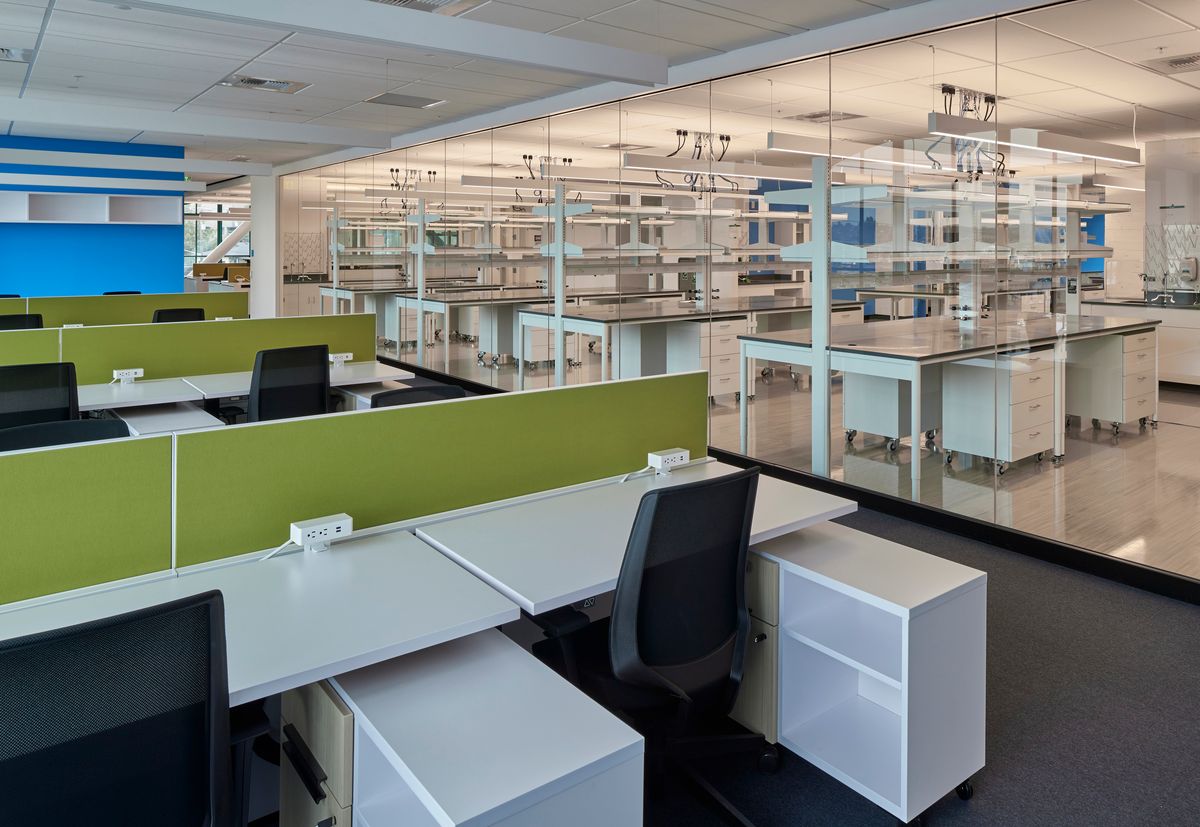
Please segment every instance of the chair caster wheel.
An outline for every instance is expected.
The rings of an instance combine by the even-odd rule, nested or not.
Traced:
[[[888,451],[893,452],[897,451],[900,443],[898,438],[889,438],[886,443],[886,447]]]
[[[973,797],[974,791],[972,782],[968,779],[956,787],[955,791],[959,798],[964,801],[971,799]]]
[[[781,764],[781,756],[778,748],[772,745],[768,745],[764,751],[759,755],[758,762],[758,767],[761,772],[768,774],[774,774],[779,771]]]

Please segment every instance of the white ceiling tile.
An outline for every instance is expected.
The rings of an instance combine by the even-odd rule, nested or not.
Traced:
[[[308,94],[308,90],[292,95],[219,86],[215,86],[202,94],[184,110],[190,112],[199,107],[218,107],[241,110],[243,118],[249,113],[280,114],[292,119],[317,116],[327,114],[348,105],[346,100],[322,97],[318,94]]]
[[[533,81],[568,88],[578,88],[595,84],[595,79],[587,76],[572,74],[560,71],[479,59],[462,64],[456,68],[516,79]]]
[[[723,16],[751,17],[801,29],[813,29],[867,16],[882,11],[878,6],[858,0],[823,0],[819,3],[809,2],[780,2],[776,0],[740,0],[736,5],[712,0],[691,0],[685,4],[695,9]]]
[[[556,34],[575,39],[664,55],[673,62],[693,60],[717,54],[718,50],[655,35],[616,27],[585,19],[559,30]]]
[[[626,4],[630,0],[505,0],[509,4],[581,18],[586,18]]]
[[[1146,105],[1169,105],[1173,101],[1195,95],[1197,91],[1191,87],[1149,71],[1136,68],[1120,61],[1089,50],[1014,62],[1013,66],[1027,72],[1100,92],[1115,100]]]
[[[1194,0],[1143,0],[1146,5],[1156,8],[1183,20],[1194,26],[1200,26],[1200,5]]]
[[[1045,34],[1021,25],[1010,19],[1002,19],[955,28],[948,31],[918,36],[913,42],[937,48],[934,58],[940,63],[943,55],[963,55],[986,61],[996,60],[1001,63],[1071,51],[1079,47],[1074,44],[1049,34]]]
[[[565,15],[545,10],[534,9],[495,0],[460,15],[463,19],[468,19],[542,33],[547,33],[575,21],[578,17]]]
[[[1012,99],[1013,104],[1029,103],[1045,109],[1086,114],[1112,110],[1114,101],[1112,97],[1094,92],[1087,89],[1075,88],[1020,96]],[[998,109],[1002,118],[1006,117],[1005,101],[1001,101]]]
[[[1123,43],[1112,44],[1101,47],[1104,53],[1129,61],[1139,63],[1147,61],[1193,54],[1200,51],[1200,31],[1191,30],[1172,34],[1128,41]]]
[[[121,9],[119,5],[89,0],[57,0],[52,25],[63,15],[95,18],[99,27],[104,20],[133,29],[143,28],[151,30],[166,29],[182,29],[214,36],[255,40],[265,44],[276,41],[288,34],[288,30],[221,21],[206,17],[170,12],[163,12],[134,8]]]
[[[18,122],[13,125],[12,134],[17,136],[34,137],[47,137],[80,140],[93,140],[117,142],[127,142],[137,134],[133,131],[114,129],[102,129],[71,127],[46,127],[41,125],[22,122]],[[167,141],[171,145],[178,145],[178,141]]]
[[[1162,35],[1185,30],[1188,26],[1162,13],[1130,0],[1082,0],[1082,1],[1016,15],[1012,19],[1045,32],[1062,37],[1083,45],[1096,46],[1133,39]]]
[[[596,22],[654,36],[667,37],[721,51],[769,39],[774,33],[764,28],[706,14],[649,0],[634,0],[634,2],[594,16]]]
[[[335,53],[386,59],[422,65],[455,66],[471,59],[465,56],[423,51],[419,49],[407,48],[370,43],[342,40],[335,38],[301,33],[291,36],[285,45],[321,49]]]
[[[262,40],[193,29],[135,23],[108,17],[62,12],[54,12],[47,32],[54,35],[122,45],[129,48],[149,47],[176,51],[184,53],[197,52],[216,56],[249,59],[262,52],[270,43]]]

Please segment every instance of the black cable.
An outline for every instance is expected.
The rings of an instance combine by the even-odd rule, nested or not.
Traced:
[[[723,175],[719,175],[719,177],[731,186],[735,192],[740,190],[740,186],[738,182],[732,180]],[[715,192],[715,185],[714,190]]]
[[[676,130],[678,142],[677,148],[666,157],[672,157],[679,153],[686,143],[687,132],[684,130]]]
[[[661,174],[656,170],[655,175],[658,182],[665,188],[670,189],[674,187],[672,183],[663,178]]]

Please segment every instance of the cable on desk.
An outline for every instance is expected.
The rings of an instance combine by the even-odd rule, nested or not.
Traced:
[[[294,545],[293,541],[290,539],[267,554],[260,558],[261,561],[265,561],[271,559],[290,546]]]
[[[653,466],[648,465],[643,468],[636,471],[629,472],[623,476],[620,482],[623,483],[635,476],[641,475],[647,471],[653,470]]]

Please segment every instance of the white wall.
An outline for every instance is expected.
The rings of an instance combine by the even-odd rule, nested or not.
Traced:
[[[1107,295],[1142,297],[1143,285],[1140,275],[1144,269],[1144,244],[1146,219],[1145,194],[1141,192],[1122,190],[1112,190],[1109,195],[1110,199],[1130,203],[1131,212],[1105,215],[1105,245],[1113,248],[1113,255],[1105,264]]]

